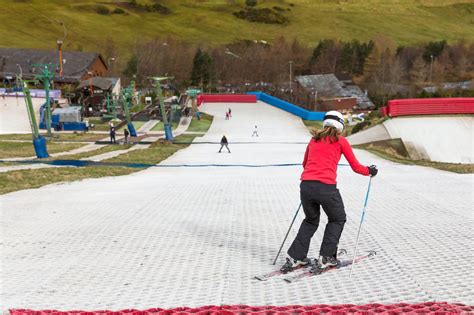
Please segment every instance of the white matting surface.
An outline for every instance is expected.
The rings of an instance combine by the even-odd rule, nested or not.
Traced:
[[[465,116],[461,115],[453,116],[428,116],[398,117],[384,121],[383,123],[357,133],[348,137],[348,141],[353,145],[391,139],[402,139],[405,146],[413,158],[418,159],[424,159],[437,162],[470,164],[474,163],[474,116]]]
[[[433,161],[453,163],[474,163],[474,116],[457,116],[435,117],[427,116],[425,117],[399,117],[385,121],[384,125],[392,139],[401,138],[406,146],[413,148],[418,152],[421,158],[427,159]]]
[[[374,179],[358,251],[376,250],[379,255],[356,266],[352,283],[348,281],[349,269],[341,270],[291,284],[275,279],[264,282],[252,281],[252,276],[275,269],[271,264],[299,203],[299,186],[300,166],[252,168],[239,166],[230,167],[152,168],[128,176],[94,179],[48,186],[0,196],[1,216],[1,309],[17,308],[85,310],[215,305],[226,304],[271,305],[341,303],[448,301],[473,304],[473,177],[416,166],[401,165],[382,160],[364,151],[355,151],[362,164],[378,164],[381,173]],[[233,118],[227,122],[223,117],[228,104],[206,104],[201,110],[216,115],[208,134],[199,140],[218,142],[224,132],[228,136],[232,153],[217,153],[219,144],[194,144],[171,157],[163,164],[265,164],[301,162],[306,144],[281,142],[308,142],[309,134],[300,120],[278,109],[259,104],[231,104]],[[338,185],[344,199],[348,220],[339,246],[352,253],[369,178],[354,173],[347,167],[340,167]],[[317,255],[325,222],[323,214],[322,221],[311,246],[310,255]],[[285,251],[293,238],[302,219],[301,214],[289,236]],[[258,124],[260,138],[250,138],[254,124]],[[284,263],[284,254],[277,263]],[[257,143],[237,144],[236,141]]]
[[[17,97],[5,96],[0,96],[0,134],[25,133],[31,133],[31,129],[24,97],[22,96]],[[39,112],[40,108],[45,102],[45,98],[32,98],[33,107],[36,114],[37,123],[39,123]]]

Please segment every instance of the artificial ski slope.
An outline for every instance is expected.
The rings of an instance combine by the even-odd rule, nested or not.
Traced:
[[[11,193],[0,197],[2,243],[1,294],[0,298],[2,311],[12,308],[83,310],[117,309],[238,304],[267,305],[354,304],[440,301],[473,304],[472,254],[473,250],[472,175],[462,175],[416,166],[401,165],[382,160],[366,152],[357,150],[356,154],[361,163],[378,165],[380,172],[373,182],[358,251],[377,250],[377,256],[356,265],[352,282],[348,282],[349,270],[342,270],[288,284],[277,278],[264,282],[253,281],[252,276],[274,269],[271,263],[299,203],[299,178],[301,166],[246,167],[242,166],[301,163],[309,135],[301,120],[285,112],[259,102],[255,104],[232,104],[232,119],[224,120],[228,104],[204,104],[200,110],[215,116],[209,132],[194,142],[217,142],[193,144],[162,163],[169,164],[225,164],[230,166],[151,168],[128,176],[93,179],[47,186],[42,188]],[[348,219],[339,245],[351,254],[369,178],[354,174],[347,165],[339,168],[338,185],[344,200]],[[317,255],[325,222],[324,214],[310,251],[311,256]],[[223,133],[229,138],[231,153],[217,153]],[[300,214],[286,244],[287,249],[302,219]],[[254,125],[258,126],[259,138],[251,137]],[[281,254],[279,265],[285,260]]]

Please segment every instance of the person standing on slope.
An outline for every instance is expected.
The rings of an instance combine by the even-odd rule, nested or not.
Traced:
[[[258,129],[257,125],[255,125],[252,135],[253,138],[254,136],[258,137]]]
[[[228,146],[228,141],[225,135],[224,135],[221,140],[220,145],[221,143],[220,151],[219,149],[218,153],[221,153],[222,148],[225,146],[228,151],[228,153],[232,153],[231,152]]]
[[[305,217],[294,240],[287,253],[286,263],[281,267],[281,271],[285,273],[293,270],[298,266],[310,263],[307,255],[312,237],[318,228],[320,217],[321,206],[329,219],[325,229],[319,257],[312,267],[311,272],[318,273],[324,269],[338,264],[336,256],[338,244],[346,221],[346,215],[343,202],[336,184],[337,166],[342,154],[344,155],[354,172],[366,176],[375,176],[378,171],[374,164],[369,167],[361,165],[356,158],[349,143],[341,134],[344,127],[344,120],[342,114],[336,111],[331,111],[324,114],[323,129],[318,131],[312,130],[312,138],[307,146],[303,162],[304,169],[301,176],[300,195]]]

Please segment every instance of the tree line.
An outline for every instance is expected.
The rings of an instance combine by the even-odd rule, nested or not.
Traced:
[[[225,87],[236,92],[243,92],[256,89],[265,90],[280,97],[287,98],[291,67],[291,78],[301,75],[334,73],[339,79],[352,80],[366,90],[377,105],[381,105],[391,98],[398,97],[416,97],[422,87],[439,85],[444,82],[456,82],[474,79],[474,44],[461,41],[457,43],[448,43],[443,40],[408,46],[398,46],[388,39],[382,37],[366,42],[356,40],[346,41],[327,39],[320,40],[312,46],[295,39],[289,40],[282,37],[271,43],[261,41],[241,41],[230,44],[214,46],[200,45],[181,41],[171,38],[159,39],[136,44],[133,54],[121,68],[116,70],[116,74],[120,73],[127,80],[134,78],[138,85],[147,86],[147,76],[173,76],[177,88],[182,90],[191,86],[202,88],[205,92],[216,91]],[[113,42],[109,42],[104,54],[115,54]]]

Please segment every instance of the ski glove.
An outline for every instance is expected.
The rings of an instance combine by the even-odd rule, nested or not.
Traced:
[[[372,166],[368,167],[370,176],[373,177],[377,175],[378,171],[377,167],[374,165],[370,165]]]

